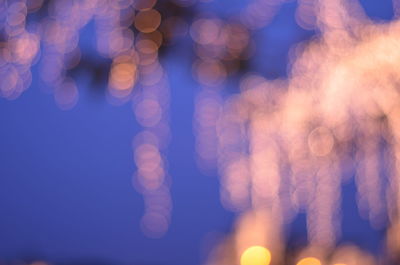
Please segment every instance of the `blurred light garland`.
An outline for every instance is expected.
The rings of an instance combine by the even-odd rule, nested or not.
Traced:
[[[397,264],[399,252],[399,202],[398,141],[399,74],[398,66],[400,41],[399,37],[400,29],[398,21],[387,24],[375,24],[367,18],[357,3],[341,1],[313,1],[314,9],[319,11],[308,15],[317,16],[303,27],[317,27],[322,36],[311,42],[294,47],[291,52],[293,61],[289,79],[270,81],[256,75],[249,75],[241,80],[241,94],[230,97],[226,103],[218,122],[219,162],[222,201],[230,208],[242,212],[234,236],[219,247],[208,264],[237,264],[240,256],[252,245],[263,245],[272,251],[272,264],[295,264],[297,258],[284,257],[284,226],[300,211],[306,211],[309,246],[297,255],[298,265],[341,264]],[[370,220],[372,226],[377,228],[387,225],[386,215],[391,228],[388,233],[388,251],[391,257],[376,259],[355,247],[335,248],[340,229],[341,184],[348,179],[352,171],[356,171],[357,201],[361,215]],[[237,256],[232,258],[231,252],[236,252]]]
[[[161,237],[168,229],[172,205],[170,195],[166,158],[163,152],[167,149],[169,138],[169,89],[166,75],[158,59],[158,50],[163,41],[161,33],[157,30],[161,23],[161,15],[154,7],[158,1],[143,0],[139,1],[125,0],[118,1],[98,0],[68,1],[61,0],[53,1],[1,1],[2,28],[6,41],[1,45],[0,74],[3,80],[0,91],[1,96],[10,99],[17,98],[30,84],[32,78],[30,67],[39,60],[40,74],[43,80],[52,90],[57,105],[62,109],[70,109],[77,103],[79,95],[74,79],[67,72],[79,64],[81,57],[79,45],[79,31],[92,20],[95,24],[96,34],[96,47],[99,54],[112,60],[111,68],[109,73],[107,94],[109,103],[120,104],[132,99],[133,111],[138,122],[144,130],[136,136],[133,142],[134,159],[137,169],[133,182],[136,189],[143,194],[145,202],[145,212],[141,224],[144,233],[151,237]],[[39,12],[43,6],[47,11],[47,16],[26,26],[26,18],[29,12]],[[134,86],[135,87],[142,92],[133,94]]]
[[[220,177],[222,204],[228,209],[239,212],[235,232],[216,247],[207,264],[270,265],[275,264],[319,265],[324,264],[397,264],[400,251],[400,134],[400,95],[399,91],[400,25],[397,20],[383,25],[374,23],[367,18],[358,3],[339,0],[299,0],[295,19],[303,29],[314,29],[320,32],[318,38],[291,48],[291,68],[288,80],[268,80],[258,74],[240,74],[241,63],[251,58],[255,45],[251,33],[269,24],[284,1],[252,0],[235,19],[223,20],[213,13],[200,13],[192,22],[188,31],[193,40],[196,59],[193,65],[193,75],[201,87],[196,97],[193,124],[196,137],[197,162],[206,172],[217,166]],[[133,179],[134,187],[144,196],[145,212],[141,222],[143,232],[150,237],[160,237],[168,231],[172,207],[166,152],[170,139],[168,78],[159,60],[159,49],[178,36],[186,34],[187,21],[178,16],[163,17],[156,0],[84,0],[80,1],[0,0],[0,28],[3,40],[0,44],[0,97],[15,99],[28,88],[32,79],[31,66],[39,62],[41,78],[51,88],[56,102],[61,109],[71,109],[79,99],[78,87],[68,72],[80,63],[79,31],[92,20],[95,24],[97,53],[111,60],[107,92],[108,101],[114,105],[131,101],[136,119],[143,128],[133,139],[132,147],[137,170]],[[373,227],[389,226],[387,238],[388,256],[378,259],[353,246],[336,246],[340,231],[341,185],[348,180],[349,172],[354,172],[360,214],[369,219]],[[293,257],[285,256],[285,227],[301,210],[306,213],[309,245]],[[240,93],[228,96],[224,92],[228,78],[241,75]],[[42,11],[47,10],[45,18],[27,23],[28,14]],[[173,4],[184,8],[195,5],[195,0],[175,0]],[[393,2],[395,14],[400,10],[398,1]]]

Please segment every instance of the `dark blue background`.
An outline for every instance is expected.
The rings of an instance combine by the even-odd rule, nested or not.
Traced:
[[[33,70],[34,76],[32,86],[15,101],[0,99],[0,260],[24,258],[42,258],[53,261],[96,261],[116,263],[173,265],[180,264],[200,264],[204,262],[209,251],[219,238],[230,231],[235,216],[221,207],[217,176],[203,176],[195,166],[192,127],[193,99],[198,87],[190,74],[192,54],[190,41],[185,39],[170,50],[162,60],[169,76],[172,96],[171,103],[171,113],[172,139],[168,155],[170,172],[172,179],[173,215],[170,229],[166,236],[160,239],[148,239],[140,232],[139,221],[143,211],[143,200],[130,184],[134,167],[131,145],[132,138],[140,129],[134,119],[130,104],[116,107],[106,103],[105,97],[94,95],[90,78],[83,72],[76,74],[81,97],[76,107],[69,111],[63,111],[57,108],[52,96],[43,92],[36,65]],[[251,60],[250,70],[260,73],[269,78],[284,77],[286,73],[288,48],[293,44],[308,39],[316,33],[301,29],[294,21],[295,2],[289,2],[283,5],[271,25],[254,33],[257,44],[256,56]],[[344,204],[343,241],[353,241],[370,251],[378,253],[383,231],[373,231],[366,222],[358,217],[354,199],[354,185],[350,182],[344,189]],[[393,13],[390,0],[364,0],[363,5],[368,15],[377,20],[391,20]],[[213,4],[204,4],[200,7],[204,10],[210,9],[222,16],[234,14],[244,5],[243,0],[215,0]],[[290,229],[290,242],[305,242],[305,217],[300,215]],[[81,41],[84,56],[96,56],[91,52],[94,33],[90,23],[82,32]]]

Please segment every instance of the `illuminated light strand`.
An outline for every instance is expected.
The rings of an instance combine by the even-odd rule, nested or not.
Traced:
[[[193,22],[190,29],[190,34],[195,43],[194,48],[198,58],[193,65],[193,75],[198,82],[202,85],[195,100],[195,110],[193,126],[196,142],[196,160],[199,167],[206,173],[210,173],[216,165],[217,157],[217,134],[216,129],[222,106],[222,96],[221,92],[225,86],[225,82],[230,74],[235,74],[238,67],[238,60],[244,57],[249,44],[249,34],[247,29],[238,23],[226,23],[212,16],[204,15]]]
[[[78,90],[72,77],[68,76],[68,71],[75,67],[79,64],[81,57],[81,52],[78,45],[79,41],[79,30],[83,27],[91,20],[96,11],[96,1],[85,1],[70,3],[67,1],[53,1],[47,5],[48,13],[48,18],[43,19],[39,25],[39,29],[41,36],[43,50],[41,54],[42,58],[40,62],[40,74],[42,78],[50,87],[53,91],[55,100],[58,106],[62,109],[69,109],[75,106],[78,100],[79,96]],[[39,9],[36,5],[35,10]]]
[[[208,172],[216,167],[217,153],[217,146],[216,129],[217,119],[218,119],[222,101],[218,92],[211,90],[204,89],[196,96],[195,111],[193,125],[196,137],[196,145],[195,145],[197,156],[197,161],[199,168],[206,172]]]
[[[155,5],[156,1],[151,1],[147,3],[139,1],[138,4],[139,13],[135,16],[134,24],[137,30],[144,34],[150,34],[138,37],[135,44],[137,61],[138,84],[141,89],[141,93],[132,99],[133,105],[133,109],[137,122],[143,127],[143,131],[135,137],[133,146],[135,155],[135,161],[137,168],[134,178],[134,182],[137,182],[136,189],[143,194],[145,203],[145,212],[141,220],[141,228],[145,235],[152,238],[158,238],[163,236],[168,230],[170,223],[172,208],[172,202],[170,191],[171,180],[168,174],[168,170],[166,157],[164,153],[168,146],[170,136],[169,121],[169,92],[168,79],[164,70],[158,60],[158,49],[163,41],[161,35],[157,30],[161,22],[161,17],[159,12],[151,8]]]
[[[193,119],[193,127],[196,139],[196,158],[199,168],[208,173],[212,168],[216,166],[216,133],[215,129],[221,103],[221,99],[218,91],[225,80],[225,71],[224,67],[218,60],[222,50],[220,46],[223,41],[222,26],[222,21],[215,18],[200,18],[193,22],[190,29],[190,34],[192,38],[196,43],[195,50],[199,58],[193,65],[193,75],[202,86],[195,100],[195,111]],[[214,52],[209,53],[208,50],[214,50]]]
[[[145,129],[135,137],[134,143],[135,161],[138,169],[134,177],[134,181],[140,183],[135,186],[138,191],[143,194],[145,202],[145,213],[141,221],[143,231],[147,236],[156,238],[162,236],[167,232],[170,222],[172,207],[172,201],[169,189],[171,180],[168,174],[168,170],[165,156],[163,154],[168,145],[170,135],[168,123],[169,93],[166,77],[163,77],[159,82],[153,85],[149,86],[142,85],[143,90],[140,96],[133,101],[134,111],[137,120]]]

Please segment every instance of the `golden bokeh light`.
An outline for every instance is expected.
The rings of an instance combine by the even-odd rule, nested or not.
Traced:
[[[137,78],[137,66],[134,58],[130,55],[122,55],[115,58],[111,68],[109,79],[109,91],[114,97],[119,98],[123,98],[128,96],[131,92],[136,82]]]
[[[225,80],[226,76],[226,71],[223,65],[218,61],[213,60],[215,61],[199,61],[194,67],[194,74],[199,82],[206,85],[211,86],[219,85]]]
[[[139,33],[137,36],[137,40],[149,40],[153,42],[159,47],[163,44],[163,36],[161,32],[157,30],[149,33]]]
[[[161,22],[161,16],[159,12],[153,9],[149,9],[151,10],[145,10],[138,13],[135,18],[134,22],[136,29],[137,29],[141,32],[146,33],[150,33],[155,31],[159,26]]]
[[[297,264],[298,265],[322,265],[321,261],[319,259],[312,257],[306,257],[308,258],[304,258],[300,260]]]
[[[261,246],[254,246],[247,248],[242,254],[240,260],[240,264],[243,265],[269,265],[271,261],[271,254],[269,250]]]

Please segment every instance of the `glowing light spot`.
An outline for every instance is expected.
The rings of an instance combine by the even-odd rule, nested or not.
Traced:
[[[219,20],[213,19],[197,19],[193,24],[190,30],[190,33],[194,41],[198,43],[203,45],[212,43],[212,42],[216,41],[219,36],[220,32],[221,23]]]
[[[115,59],[112,68],[110,72],[110,78],[109,83],[110,91],[112,95],[118,98],[122,98],[127,96],[131,91],[136,81],[137,73],[137,67],[133,60],[130,56],[120,56]]]
[[[161,106],[159,104],[156,100],[149,99],[145,99],[138,104],[135,109],[135,113],[139,123],[143,126],[146,127],[150,127],[154,126],[161,120],[162,112]]]
[[[141,32],[146,33],[150,33],[156,30],[159,26],[161,22],[161,16],[159,12],[153,9],[149,9],[151,10],[147,10],[139,12],[135,18],[135,22],[134,23],[136,28]]]
[[[146,213],[143,217],[141,221],[141,226],[143,233],[147,236],[151,238],[159,238],[161,237],[167,232],[169,223],[166,217],[161,214],[154,212],[149,212],[151,213]]]
[[[306,257],[308,258],[304,258],[300,260],[297,264],[298,265],[322,265],[319,259],[312,257]]]
[[[110,48],[110,52],[114,54],[120,53],[121,51],[125,51],[132,47],[133,41],[134,36],[132,31],[128,29],[121,28],[117,28],[110,33],[110,40],[109,44]]]
[[[271,261],[271,254],[269,250],[263,247],[259,246],[252,246],[245,250],[242,255],[240,260],[240,264],[243,265],[269,265]]]
[[[216,86],[214,85],[219,85],[225,80],[226,76],[227,75],[226,70],[222,64],[218,61],[199,61],[194,67],[194,74],[197,78],[199,82],[205,85]]]
[[[144,54],[152,54],[156,53],[158,49],[158,45],[153,41],[148,39],[143,39],[145,40],[140,40],[136,43],[136,47],[138,51]]]
[[[161,33],[161,32],[156,30],[150,33],[139,33],[137,37],[138,40],[149,40],[153,42],[158,46],[156,47],[160,47],[163,41],[163,37]]]
[[[29,63],[36,55],[38,51],[39,47],[39,41],[37,37],[35,35],[31,34],[25,34],[16,39],[11,41],[11,45],[13,46],[15,56],[15,60],[19,63]]]

